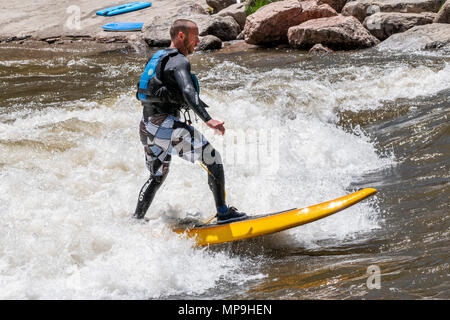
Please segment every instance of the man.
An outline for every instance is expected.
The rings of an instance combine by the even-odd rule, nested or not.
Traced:
[[[170,49],[157,51],[149,61],[139,82],[137,96],[143,106],[143,117],[140,123],[140,139],[144,146],[146,161],[146,165],[150,172],[150,177],[140,191],[134,217],[140,220],[144,217],[155,195],[167,176],[172,153],[176,153],[184,159],[193,162],[199,160],[208,170],[208,184],[213,194],[217,211],[217,222],[221,223],[234,221],[243,219],[247,217],[245,213],[238,212],[236,208],[227,206],[225,200],[225,187],[223,167],[220,155],[205,138],[202,134],[189,124],[179,120],[181,107],[195,111],[196,115],[218,134],[223,135],[225,131],[224,122],[212,119],[205,108],[206,104],[200,100],[198,83],[196,77],[191,74],[189,60],[185,57],[194,52],[194,48],[199,44],[198,31],[197,25],[190,20],[180,19],[174,22],[170,30],[171,42]]]

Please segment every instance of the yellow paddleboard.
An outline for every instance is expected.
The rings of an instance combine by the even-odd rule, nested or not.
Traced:
[[[216,244],[260,236],[270,234],[309,223],[328,216],[355,204],[364,199],[376,193],[378,190],[371,188],[366,188],[343,197],[319,204],[299,209],[293,209],[285,211],[256,216],[252,216],[247,219],[239,221],[223,224],[210,224],[196,225],[190,228],[176,228],[174,231],[178,233],[186,233],[188,237],[195,237],[198,246],[202,246],[210,244]]]

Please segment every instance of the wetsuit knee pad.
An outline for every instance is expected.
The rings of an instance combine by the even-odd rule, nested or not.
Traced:
[[[222,165],[222,159],[220,154],[208,141],[202,148],[202,162],[207,166],[215,164],[219,164]]]
[[[208,170],[213,176],[219,178],[217,179],[222,179],[219,177],[223,176],[223,168],[222,159],[220,154],[217,150],[213,148],[211,144],[207,143],[204,147],[203,145],[203,150],[202,163],[206,166]]]

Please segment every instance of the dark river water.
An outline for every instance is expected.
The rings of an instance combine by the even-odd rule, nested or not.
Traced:
[[[135,97],[135,86],[149,56],[125,50],[102,52],[24,49],[2,45],[0,54],[0,299],[416,299],[450,299],[450,245],[450,183],[450,55],[439,51],[412,54],[384,53],[373,50],[310,57],[303,52],[286,49],[253,49],[242,52],[197,53],[190,57],[192,69],[199,77],[202,97],[211,107],[209,111],[213,118],[225,121],[227,132],[224,137],[216,136],[201,122],[193,123],[224,156],[228,202],[251,215],[311,205],[333,199],[365,187],[377,188],[377,195],[325,219],[273,235],[233,243],[201,248],[193,247],[193,240],[180,237],[170,230],[166,220],[192,215],[206,219],[213,214],[214,203],[203,168],[177,158],[173,159],[170,173],[147,214],[151,221],[146,224],[135,223],[130,218],[136,203],[138,191],[148,176],[138,135],[141,108]]]

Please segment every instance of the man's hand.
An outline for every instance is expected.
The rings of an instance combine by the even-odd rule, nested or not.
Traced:
[[[226,132],[225,131],[224,122],[223,122],[216,120],[212,119],[207,122],[206,123],[207,126],[213,129],[214,129],[215,133],[222,135]]]

